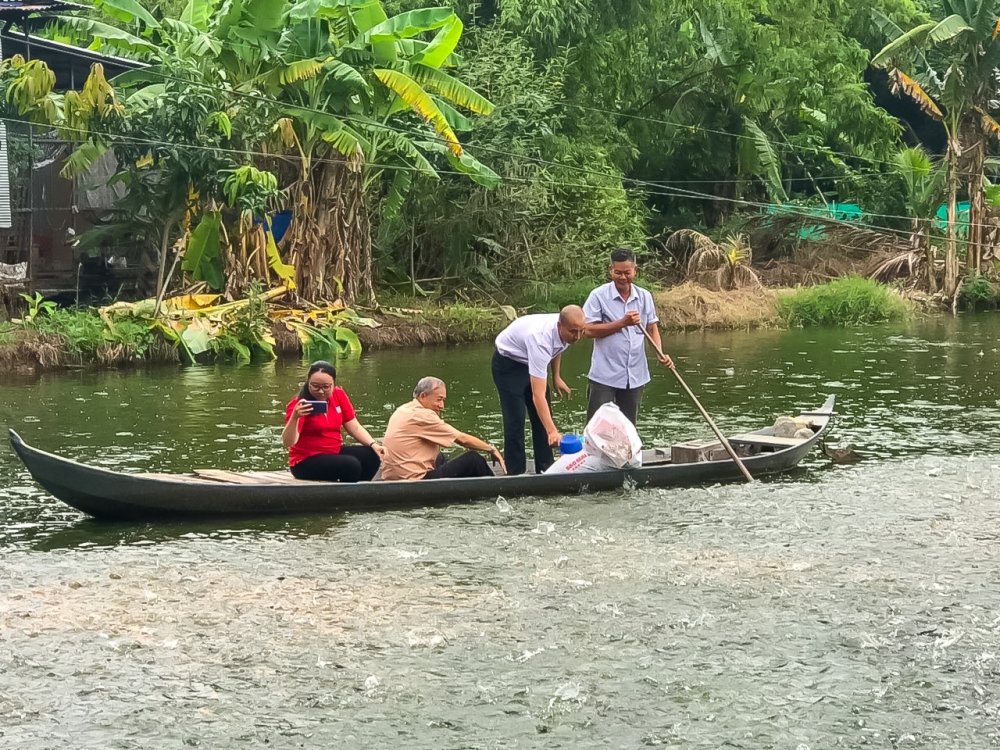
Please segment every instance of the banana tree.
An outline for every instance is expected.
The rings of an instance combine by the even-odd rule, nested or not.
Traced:
[[[924,257],[926,269],[926,280],[928,288],[931,293],[935,292],[937,284],[934,269],[934,260],[933,251],[928,241],[932,219],[940,202],[944,171],[932,162],[929,156],[921,148],[908,148],[900,151],[895,159],[897,169],[904,182],[907,209],[911,217],[911,233],[910,238],[912,251]]]
[[[946,16],[943,20],[923,23],[905,32],[876,11],[875,19],[892,40],[872,58],[872,65],[888,69],[894,93],[905,93],[929,115],[943,124],[947,139],[946,155],[948,200],[947,205],[948,236],[945,263],[944,293],[952,297],[958,289],[959,266],[957,251],[957,198],[959,177],[965,171],[970,205],[967,269],[970,274],[979,270],[982,251],[982,227],[984,219],[984,174],[986,135],[1000,136],[1000,126],[990,113],[999,91],[996,74],[1000,61],[1000,5],[994,0],[941,0]],[[925,54],[933,49],[947,65],[942,73],[931,68]]]
[[[719,165],[724,169],[732,169],[743,183],[753,177],[760,178],[771,202],[786,203],[788,198],[782,179],[782,164],[779,155],[765,129],[769,123],[781,115],[773,106],[776,99],[768,89],[771,85],[759,79],[745,61],[739,60],[714,33],[701,13],[695,12],[679,29],[680,37],[689,43],[693,62],[685,77],[683,85],[673,87],[672,95],[667,101],[669,108],[666,120],[684,125],[693,124],[706,113],[718,113],[702,125],[732,133],[730,164]]]
[[[447,8],[418,9],[389,18],[378,0],[231,0],[216,7],[212,0],[189,0],[180,21],[155,20],[131,1],[116,0],[101,6],[138,33],[133,34],[86,19],[61,19],[89,42],[124,50],[141,50],[153,59],[153,67],[120,80],[136,98],[162,89],[178,62],[198,58],[205,73],[201,86],[214,90],[220,87],[232,92],[233,111],[226,112],[229,128],[239,132],[248,113],[270,118],[270,138],[262,139],[255,148],[296,164],[292,171],[276,166],[284,208],[294,209],[288,253],[298,294],[309,301],[372,297],[370,196],[385,193],[387,210],[397,210],[412,182],[414,172],[436,177],[435,163],[446,165],[489,187],[496,184],[498,176],[464,150],[456,134],[472,125],[455,107],[485,116],[493,105],[446,70],[459,62],[454,52],[463,32],[461,20]]]

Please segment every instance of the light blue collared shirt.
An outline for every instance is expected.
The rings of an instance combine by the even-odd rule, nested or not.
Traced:
[[[592,362],[588,378],[597,383],[616,388],[636,388],[647,384],[651,379],[645,348],[645,336],[638,326],[630,326],[603,338],[594,339]],[[584,305],[584,311],[587,323],[610,323],[621,319],[629,311],[639,311],[642,328],[646,328],[652,323],[659,322],[651,292],[632,284],[630,297],[624,301],[612,281],[593,290]]]

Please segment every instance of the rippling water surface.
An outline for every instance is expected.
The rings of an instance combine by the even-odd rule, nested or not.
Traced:
[[[0,748],[334,747],[483,748],[509,747],[626,748],[653,746],[780,748],[876,747],[977,748],[998,744],[1000,625],[997,564],[1000,395],[996,386],[1000,319],[984,317],[887,329],[775,332],[665,337],[688,382],[720,425],[730,431],[756,428],[836,394],[841,415],[831,440],[855,445],[867,459],[854,467],[835,467],[816,453],[793,475],[759,484],[609,493],[586,497],[526,498],[415,511],[197,524],[99,524],[52,500],[33,483],[9,450],[0,455]],[[121,471],[282,467],[279,434],[284,405],[302,380],[302,366],[228,367],[129,373],[76,373],[2,382],[0,417],[36,446]],[[500,419],[488,373],[490,348],[381,353],[341,365],[342,379],[366,424],[378,432],[421,374],[438,374],[449,381],[448,418],[463,430],[498,440]],[[710,434],[666,373],[660,372],[646,394],[640,430],[647,442],[661,444]],[[563,366],[577,397],[555,406],[558,425],[580,429],[587,351],[581,347]]]

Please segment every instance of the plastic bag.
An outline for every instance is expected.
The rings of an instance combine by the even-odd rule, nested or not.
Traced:
[[[584,452],[604,458],[611,466],[619,468],[634,468],[642,465],[642,443],[635,427],[622,413],[616,404],[610,402],[602,405],[596,412],[585,428],[584,433]]]

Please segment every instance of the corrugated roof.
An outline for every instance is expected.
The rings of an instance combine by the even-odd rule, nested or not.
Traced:
[[[86,6],[60,0],[28,0],[0,0],[0,18],[15,16],[18,17],[35,13],[56,13],[79,10],[88,10]]]

